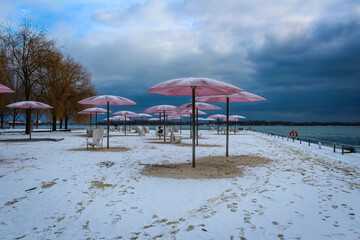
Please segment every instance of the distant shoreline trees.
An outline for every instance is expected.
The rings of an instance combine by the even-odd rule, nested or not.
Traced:
[[[17,101],[40,101],[52,106],[51,113],[47,115],[52,119],[52,128],[56,131],[56,122],[60,120],[60,129],[64,121],[66,129],[69,120],[77,112],[82,110],[83,106],[75,103],[82,99],[91,96],[96,95],[94,86],[91,82],[91,75],[84,67],[69,56],[63,54],[56,46],[54,40],[49,40],[44,30],[38,28],[25,19],[22,24],[14,27],[10,26],[0,26],[0,83],[5,85],[15,90],[15,94],[3,94],[0,98],[0,119],[2,125],[5,117],[12,115],[14,123],[20,110],[11,110],[4,107],[8,104]],[[30,132],[30,111],[26,111],[26,133]],[[37,112],[38,117],[41,112]]]

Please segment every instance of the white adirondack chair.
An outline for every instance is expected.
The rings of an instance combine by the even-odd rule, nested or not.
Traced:
[[[177,137],[175,136],[173,131],[171,131],[170,136],[170,143],[181,143],[182,137],[180,136]]]
[[[95,127],[87,127],[86,130],[86,136],[88,137],[92,137],[93,136],[93,132],[95,129]]]
[[[93,131],[93,135],[92,138],[87,138],[87,150],[89,146],[89,145],[94,148],[98,149],[103,147],[103,138],[104,132],[103,128],[98,128]],[[92,141],[89,140],[92,139]]]
[[[144,133],[149,133],[149,127],[145,126],[143,127]]]

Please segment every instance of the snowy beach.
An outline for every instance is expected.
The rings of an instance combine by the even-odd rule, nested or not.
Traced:
[[[234,160],[234,168],[241,169],[233,174],[219,167],[217,176],[209,175],[193,179],[199,169],[206,167],[206,163],[217,160],[205,158],[225,156],[225,135],[218,135],[214,132],[202,131],[203,139],[199,139],[196,155],[200,168],[191,169],[191,146],[188,131],[184,131],[182,144],[166,144],[156,138],[153,131],[145,136],[137,136],[133,133],[126,137],[121,133],[112,133],[110,140],[110,151],[106,151],[106,138],[104,142],[105,149],[86,151],[85,131],[37,133],[32,138],[65,138],[61,141],[21,142],[0,142],[0,217],[0,239],[360,239],[360,211],[360,153],[342,154],[326,147],[310,146],[246,131],[230,136],[230,155]],[[166,165],[170,173],[181,163],[187,166],[176,173],[162,176],[162,172],[150,171],[152,165]],[[6,134],[0,136],[1,140],[26,136]],[[260,159],[257,165],[245,161],[251,159]],[[182,170],[186,177],[180,178]],[[115,163],[107,165],[108,161]],[[205,157],[204,164],[200,164]]]

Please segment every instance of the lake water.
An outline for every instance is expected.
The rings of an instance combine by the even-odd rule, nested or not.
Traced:
[[[360,146],[360,126],[252,126],[252,130],[260,131],[282,135],[289,136],[290,131],[294,130],[298,132],[300,138],[307,138],[320,140],[327,141],[335,143],[353,145]]]

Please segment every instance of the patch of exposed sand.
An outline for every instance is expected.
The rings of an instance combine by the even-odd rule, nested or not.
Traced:
[[[109,147],[109,149],[105,147],[99,149],[95,148],[89,148],[83,147],[85,148],[78,148],[68,150],[70,151],[81,151],[98,152],[123,152],[131,150],[130,148],[122,147]]]
[[[172,144],[178,146],[188,147],[192,147],[192,143],[171,143],[170,141],[166,142],[160,141],[149,141],[146,143],[159,144]],[[196,145],[196,147],[223,147],[220,145],[204,144],[200,144]]]
[[[182,179],[201,179],[224,178],[231,178],[241,176],[243,171],[243,167],[255,167],[260,165],[269,163],[271,161],[270,159],[257,156],[242,155],[240,156],[232,156],[228,157],[220,156],[215,156],[200,158],[196,160],[196,167],[192,169],[191,163],[168,164],[160,165],[159,164],[147,165],[140,173],[146,176],[169,178]]]

